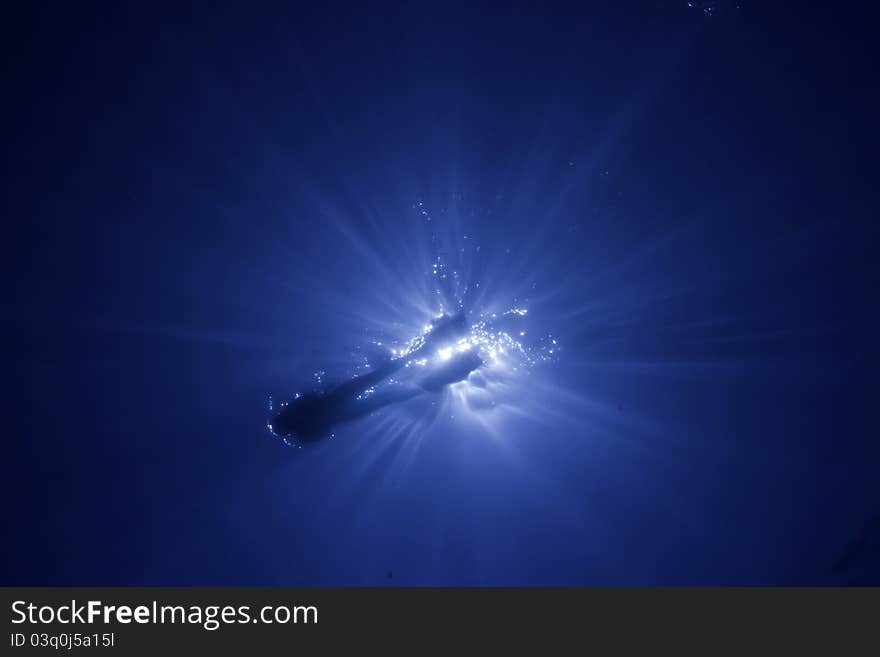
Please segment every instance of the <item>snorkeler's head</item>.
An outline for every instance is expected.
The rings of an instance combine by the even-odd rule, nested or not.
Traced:
[[[331,409],[327,408],[329,402],[322,394],[315,392],[308,392],[278,407],[268,423],[269,430],[276,436],[287,439],[293,438],[298,442],[310,442],[322,438],[329,430]]]

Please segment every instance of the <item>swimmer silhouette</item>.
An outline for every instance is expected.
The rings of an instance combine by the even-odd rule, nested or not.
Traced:
[[[468,327],[463,314],[441,316],[434,320],[421,345],[403,357],[394,359],[370,372],[321,392],[309,392],[284,403],[271,419],[268,426],[274,435],[301,443],[315,442],[330,435],[337,425],[365,416],[380,408],[430,392],[437,392],[447,385],[466,379],[469,374],[484,363],[473,350],[452,353],[445,359],[432,359],[431,363],[418,371],[411,382],[389,386],[380,391],[372,392],[373,388],[413,362],[422,359],[466,335]]]

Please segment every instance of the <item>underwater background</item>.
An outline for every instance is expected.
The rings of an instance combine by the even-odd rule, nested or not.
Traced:
[[[880,456],[876,407],[876,87],[869,11],[856,5],[659,1],[620,3],[416,3],[384,4],[210,3],[161,8],[130,2],[87,7],[17,7],[10,18],[5,227],[5,509],[4,584],[183,585],[726,585],[880,583]],[[486,364],[460,382],[395,403],[335,428],[330,438],[299,448],[267,431],[271,403],[335,386],[404,351],[440,314],[463,312]]]

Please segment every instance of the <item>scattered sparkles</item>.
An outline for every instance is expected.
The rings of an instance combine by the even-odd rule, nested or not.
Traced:
[[[393,322],[378,330],[365,328],[365,344],[376,348],[367,349],[370,359],[356,346],[356,357],[345,369],[345,375],[353,378],[374,372],[381,374],[383,367],[388,366],[388,375],[368,379],[375,384],[351,394],[367,408],[381,408],[386,398],[394,398],[400,389],[409,395],[443,391],[442,396],[430,401],[431,405],[441,404],[448,410],[457,409],[450,419],[462,414],[506,406],[514,388],[511,384],[535,365],[557,360],[562,349],[556,336],[544,334],[532,323],[526,331],[525,323],[533,321],[528,308],[528,298],[508,297],[509,304],[500,305],[485,296],[491,287],[491,279],[473,280],[472,274],[484,268],[465,259],[464,253],[479,261],[481,250],[479,235],[458,232],[453,244],[445,244],[445,250],[438,248],[444,240],[434,232],[430,232],[432,255],[421,270],[427,281],[428,308],[421,306],[418,311],[427,322],[417,323],[407,339],[400,322]],[[460,358],[462,363],[476,363],[460,380],[439,388],[426,387],[418,391],[423,382],[432,382],[446,371],[456,372]],[[334,386],[328,386],[324,369],[312,373],[318,387],[305,394],[320,396],[333,393]],[[412,206],[420,219],[431,222],[431,213],[421,199]],[[446,317],[452,320],[453,331],[443,328]],[[496,251],[511,254],[511,249],[498,246]],[[538,286],[535,281],[522,281],[533,289]],[[438,218],[447,216],[445,210],[440,208]],[[333,372],[333,380],[343,373]],[[434,224],[439,231],[442,220]],[[291,401],[301,398],[298,392]],[[284,444],[292,444],[282,436]]]

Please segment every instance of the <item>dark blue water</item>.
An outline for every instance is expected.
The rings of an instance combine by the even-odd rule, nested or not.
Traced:
[[[140,6],[42,11],[12,16],[7,184],[6,275],[5,584],[549,585],[877,583],[880,448],[874,410],[876,311],[876,136],[870,22],[854,7],[791,8],[790,3],[588,2],[578,9],[533,4],[321,9],[275,5],[162,10]],[[377,364],[443,312],[466,311],[472,323],[513,309],[502,331],[530,355],[505,352],[461,382],[396,403],[336,428],[331,438],[297,450],[267,432],[268,400],[328,388]]]

